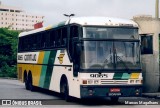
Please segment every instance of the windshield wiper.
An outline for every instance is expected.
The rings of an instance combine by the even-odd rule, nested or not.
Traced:
[[[107,63],[109,58],[110,58],[114,55],[111,54],[111,47],[110,49],[110,56],[108,57],[104,60],[103,64],[99,70],[98,73],[101,74],[101,72],[104,68],[105,67],[105,63]],[[112,60],[111,59],[111,61],[112,61]]]
[[[105,67],[105,63],[109,62],[108,61],[108,59],[106,58],[103,63],[103,65],[101,65],[101,67],[98,72],[100,75],[101,73],[101,72],[104,68]]]

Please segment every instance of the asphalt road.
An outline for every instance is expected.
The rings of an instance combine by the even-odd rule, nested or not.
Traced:
[[[26,90],[24,84],[17,80],[5,79],[0,79],[0,102],[2,105],[2,100],[7,100],[11,101],[12,105],[14,104],[16,107],[16,105],[20,106],[24,105],[28,105],[28,101],[30,102],[34,102],[36,101],[41,103],[43,107],[66,107],[67,104],[67,107],[104,107],[111,108],[115,107],[120,108],[130,107],[139,108],[147,107],[150,108],[152,103],[157,104],[159,105],[152,105],[152,107],[157,108],[159,108],[160,106],[160,100],[152,98],[133,97],[127,98],[121,98],[120,97],[119,102],[116,103],[111,101],[110,100],[109,98],[101,99],[88,99],[82,100],[74,98],[73,99],[71,102],[67,102],[64,100],[63,99],[60,94],[53,92],[47,90],[39,89],[33,92]],[[151,104],[147,106],[147,102]],[[21,103],[16,103],[19,101],[21,101]],[[141,106],[140,104],[141,102]],[[37,105],[39,105],[38,103]]]

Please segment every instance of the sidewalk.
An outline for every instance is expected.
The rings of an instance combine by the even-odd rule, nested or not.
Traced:
[[[157,93],[142,93],[142,97],[154,98],[159,99],[160,99],[160,92],[155,92]]]

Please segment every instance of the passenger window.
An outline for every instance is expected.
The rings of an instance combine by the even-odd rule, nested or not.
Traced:
[[[41,35],[42,37],[41,33],[39,33],[35,36],[37,36],[36,40],[37,38],[37,48],[35,49],[40,49],[41,47]]]
[[[52,30],[50,33],[50,47],[55,47],[55,39],[56,33],[55,35],[55,30]]]
[[[67,27],[66,27],[62,29],[62,37],[61,40],[62,38],[61,42],[61,46],[66,46],[67,40]]]
[[[46,48],[49,48],[50,46],[50,31],[47,31],[45,34],[45,38]]]
[[[78,26],[71,26],[70,29],[70,38],[78,37],[78,33],[79,35],[78,30]]]
[[[45,34],[44,31],[41,35],[41,48],[45,48],[46,47],[46,43]]]

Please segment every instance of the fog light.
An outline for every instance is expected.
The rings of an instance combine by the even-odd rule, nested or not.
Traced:
[[[91,97],[94,93],[94,90],[92,89],[88,89],[88,92]]]
[[[139,89],[136,89],[135,92],[136,95],[139,95],[140,91]]]

